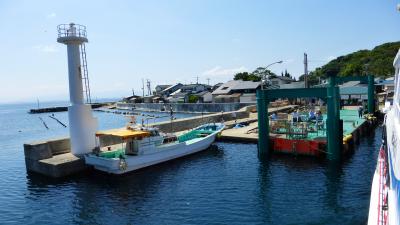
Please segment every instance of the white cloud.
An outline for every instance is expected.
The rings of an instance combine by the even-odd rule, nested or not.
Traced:
[[[237,73],[247,71],[247,69],[243,66],[241,66],[237,68],[223,68],[220,66],[215,66],[215,67],[206,71],[201,74],[204,76],[222,76],[233,75]]]
[[[55,18],[56,17],[56,13],[53,12],[51,13],[46,16],[48,19]]]
[[[41,52],[49,53],[53,53],[58,51],[57,47],[53,44],[51,45],[39,45],[33,46],[33,49],[35,49]]]

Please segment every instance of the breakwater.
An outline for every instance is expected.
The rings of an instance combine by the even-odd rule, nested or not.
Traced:
[[[30,108],[29,113],[34,114],[43,113],[60,112],[68,111],[68,106],[60,106],[58,107],[51,107],[43,108],[31,109]],[[94,103],[92,104],[91,105],[92,109],[94,109],[102,107],[111,104],[109,103]]]
[[[189,113],[198,112],[198,113],[205,112],[203,113],[212,112],[222,112],[220,111],[227,112],[236,111],[246,106],[255,105],[255,103],[126,103],[118,102],[116,104],[117,108],[122,109],[131,109],[147,111],[168,111],[172,108],[173,112],[191,112]]]

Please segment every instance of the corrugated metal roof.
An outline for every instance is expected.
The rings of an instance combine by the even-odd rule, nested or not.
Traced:
[[[206,94],[211,92],[208,91],[204,91],[194,94],[196,96],[204,96]]]
[[[278,76],[270,78],[270,80],[276,80],[277,79],[287,81],[294,81],[292,78],[284,76]]]
[[[340,94],[343,95],[350,95],[363,94],[367,94],[368,92],[368,87],[366,86],[355,86],[351,87],[340,87]]]
[[[235,80],[230,80],[232,81],[229,81],[223,84],[214,91],[213,90],[212,94],[225,94],[229,93],[232,89],[239,81]]]
[[[280,85],[280,89],[291,89],[300,88],[304,88],[305,84],[304,81],[300,81],[298,82],[294,82],[287,84],[282,84]]]
[[[360,81],[349,81],[345,83],[344,83],[338,86],[341,87],[351,87],[356,86],[360,84]]]
[[[178,86],[179,87],[183,85],[181,83],[177,83],[177,84],[171,86],[161,91],[164,92],[169,91],[169,90],[174,88]]]
[[[254,89],[258,88],[259,85],[260,87],[260,82],[247,81],[243,81],[239,83],[232,88],[232,90],[239,90],[250,89]]]
[[[233,93],[235,94],[227,95],[219,95],[214,98],[219,98],[217,99],[222,98],[230,98],[235,97],[239,97],[242,95],[239,93]]]
[[[238,90],[251,89],[255,89],[259,87],[260,86],[260,82],[247,81],[237,80],[232,80],[223,84],[219,87],[213,92],[212,93],[213,95],[220,94],[227,94],[232,90]]]

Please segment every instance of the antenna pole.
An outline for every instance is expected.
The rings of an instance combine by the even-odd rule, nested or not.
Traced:
[[[142,77],[142,94],[144,99],[144,94],[145,96],[144,91],[144,79]]]
[[[305,88],[308,88],[308,62],[307,55],[308,54],[304,53],[304,76]]]
[[[148,78],[146,81],[148,92],[149,97],[151,94],[151,82]]]

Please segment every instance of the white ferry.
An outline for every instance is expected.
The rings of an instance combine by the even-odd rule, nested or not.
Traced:
[[[393,103],[385,104],[384,112],[386,112],[384,124],[382,143],[378,156],[377,165],[374,175],[372,185],[370,203],[368,222],[368,225],[384,225],[388,224],[393,225],[400,225],[400,203],[399,199],[400,195],[400,156],[398,152],[400,151],[400,87],[399,75],[400,65],[400,50],[396,56],[394,61],[395,73],[395,78],[394,82],[395,88]]]

